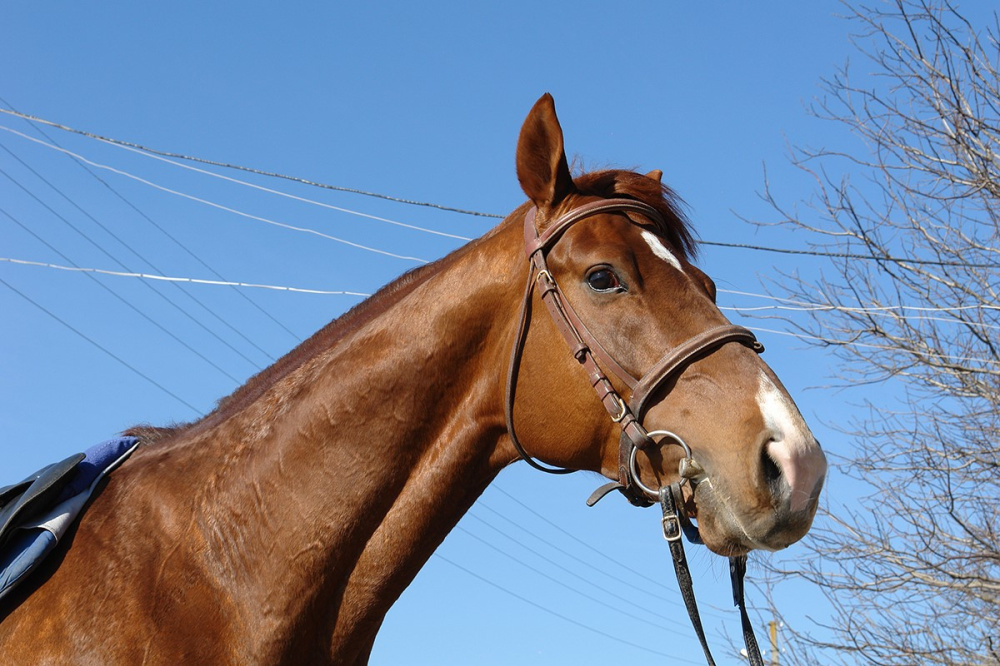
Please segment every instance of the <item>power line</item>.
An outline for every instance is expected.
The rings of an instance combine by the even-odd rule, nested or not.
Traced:
[[[202,412],[197,408],[124,360],[83,333],[25,294],[0,278],[0,283],[18,295],[86,341],[151,384],[193,411],[199,416],[203,416]]]
[[[955,312],[979,310],[1000,310],[1000,305],[979,304],[964,306],[931,307],[900,304],[880,306],[843,306],[806,301],[750,292],[724,289],[719,288],[718,292],[732,295],[743,296],[772,300],[806,308],[828,309],[855,312],[904,311],[931,312]]]
[[[589,600],[599,604],[606,608],[617,612],[629,618],[649,625],[655,628],[680,636],[687,636],[679,631],[650,620],[646,618],[610,605],[606,597],[600,598],[584,592],[580,589],[562,581],[540,569],[527,563],[484,538],[459,525],[454,529],[463,533],[476,540],[498,553],[517,563],[538,575]],[[633,601],[620,597],[618,598],[634,605]],[[569,571],[564,567],[558,566],[555,568]],[[602,591],[606,591],[598,587]]]
[[[665,590],[673,589],[659,581],[629,567],[573,534],[520,500],[515,496],[494,483],[491,487],[549,526],[616,566],[637,576],[648,582]],[[505,515],[485,505],[490,511],[506,519]],[[547,541],[535,535],[539,539],[547,543]],[[557,548],[561,552],[566,553]]]
[[[0,257],[0,262],[29,266],[40,267],[72,272],[89,273],[123,277],[139,278],[149,280],[208,285],[263,289],[318,295],[342,295],[362,297],[368,297],[372,295],[362,292],[307,289],[276,285],[261,284],[182,277],[174,277],[162,275],[127,272],[63,265],[4,257]]]
[[[313,205],[335,211],[433,235],[464,241],[472,240],[472,238],[409,224],[359,211],[338,206],[277,190],[188,165],[125,146],[116,146],[133,153],[206,176],[303,203]],[[76,160],[83,159],[55,143],[49,143],[35,139],[6,126],[0,125],[0,130],[8,132],[47,148],[68,154]]]
[[[901,320],[908,323],[912,321],[935,322],[976,328],[1000,330],[1000,325],[951,318],[920,316],[895,316],[891,313],[875,308],[870,310],[863,308],[856,308],[840,306],[819,306],[806,308],[802,307],[770,306],[745,307],[741,306],[719,306],[719,310],[735,312],[742,314],[770,310],[776,310],[796,312],[846,312],[893,318],[897,321]]]
[[[634,601],[620,595],[598,584],[582,575],[565,568],[558,562],[535,549],[528,546],[518,540],[498,527],[490,523],[474,513],[470,512],[466,515],[480,522],[492,530],[511,541],[530,553],[543,560],[549,564],[561,569],[578,580],[599,590],[604,593],[627,603]],[[653,593],[645,592],[649,594]]]
[[[760,251],[775,253],[834,258],[841,258],[892,263],[900,265],[922,265],[946,267],[977,268],[984,268],[993,269],[997,268],[997,263],[983,263],[935,260],[926,260],[911,258],[900,258],[889,255],[879,256],[868,254],[862,254],[768,247],[759,245],[700,240],[699,244],[712,246]]]
[[[58,129],[120,147],[126,147],[135,151],[251,173],[258,175],[286,180],[324,189],[354,193],[410,205],[429,207],[463,214],[498,219],[504,219],[501,215],[451,207],[433,203],[410,200],[383,194],[327,184],[268,171],[155,149],[135,143],[98,135],[34,116],[1,108],[0,112],[30,121],[44,124]],[[879,256],[866,254],[785,248],[751,244],[704,240],[699,240],[700,245],[794,255],[874,261],[902,265],[925,265],[930,266],[995,269],[996,263],[987,263],[904,258],[887,255]]]
[[[401,255],[356,243],[310,228],[300,227],[259,216],[160,185],[154,182],[120,169],[92,161],[80,155],[59,147],[49,146],[53,149],[71,156],[80,161],[96,168],[107,170],[163,192],[167,193],[226,212],[288,230],[310,234],[350,246],[359,249],[399,259],[421,263],[429,263],[428,261],[417,257]],[[43,142],[12,129],[0,125],[0,130],[12,133],[32,142],[43,145],[48,145]]]
[[[668,601],[666,598],[631,583],[623,578],[607,572],[562,548],[498,511],[488,506],[480,499],[476,504],[486,509],[509,524],[530,535],[537,540],[563,555],[568,557],[603,576],[607,577],[638,592],[649,595],[661,601]],[[509,539],[524,546],[511,536],[491,525],[490,527]],[[659,582],[658,586],[666,590],[671,589]],[[477,519],[485,523],[487,522],[480,516],[473,516]],[[597,551],[603,556],[613,561],[613,559]],[[598,588],[605,592],[609,592],[603,588]]]
[[[310,229],[295,227],[240,211],[189,195],[169,189],[123,171],[104,165],[97,164],[59,147],[39,141],[9,128],[1,127],[0,128],[16,134],[26,139],[66,153],[76,159],[81,163],[87,163],[99,168],[104,168],[144,183],[155,188],[240,215],[293,230],[316,234],[339,242],[343,242],[366,250],[399,258],[407,259],[427,263],[423,260],[413,257],[405,257],[373,248],[353,243]],[[974,267],[986,267],[986,264],[908,259],[901,259],[893,257],[877,257],[859,254],[822,252],[807,250],[792,250],[753,245],[707,241],[701,241],[705,244],[765,251],[770,251],[804,255],[838,257],[869,260],[889,261],[899,263],[947,265]],[[160,155],[168,155],[188,160],[187,156],[152,150],[140,145],[111,139],[72,129],[55,123],[16,112],[10,112],[10,115],[15,115],[25,119],[40,122],[99,140],[106,141],[115,145],[120,145],[139,152],[145,151]],[[775,333],[794,336],[803,339],[813,339],[830,345],[863,344],[819,338],[794,334],[786,331],[775,331]],[[840,308],[844,311],[861,312],[865,310],[853,309],[849,310],[840,306],[831,306],[824,304],[808,304],[804,306],[810,309],[827,308]],[[260,187],[208,172],[197,168],[196,171],[253,187]],[[259,188],[275,194],[285,194],[266,188]],[[863,345],[874,348],[885,349],[885,347],[877,345]],[[279,174],[269,174],[265,172],[260,172],[264,175],[270,175],[276,177],[283,177]],[[195,161],[212,163],[198,158],[189,158]],[[213,163],[218,166],[238,167]],[[355,211],[347,211],[362,215],[366,215]],[[292,197],[305,201],[310,201],[297,197]],[[501,216],[487,215],[494,218]],[[975,359],[957,359],[961,360],[977,360]],[[903,308],[904,306],[888,306]],[[403,203],[420,203],[418,202],[407,202]],[[319,202],[310,202],[323,205]]]
[[[11,151],[4,145],[0,144],[0,148],[90,220],[135,256],[155,270],[161,273],[163,272],[148,259],[134,249],[110,229],[78,204],[60,189]],[[165,294],[147,285],[155,293],[181,314],[258,370],[262,369],[260,365],[203,323]],[[61,220],[106,256],[127,271],[131,270],[125,263],[113,255],[65,218],[59,215]],[[222,321],[212,310],[194,296],[184,291],[179,284],[173,284],[176,288],[206,311]],[[249,343],[273,362],[275,359],[265,350],[244,336],[241,336]]]
[[[187,343],[182,340],[175,334],[140,310],[134,305],[89,273],[84,273],[95,283],[143,318],[231,380],[237,384],[242,383],[237,378],[230,374],[213,361]],[[57,249],[4,209],[0,208],[1,213],[69,263],[76,265],[66,255]],[[21,185],[1,168],[0,173],[23,189]],[[35,199],[57,217],[62,217],[37,198]],[[26,190],[29,195],[34,196]]]
[[[116,197],[188,255],[220,280],[226,279],[186,245],[179,240],[144,212],[130,200],[81,161],[67,155],[76,165],[100,183]],[[233,289],[237,294],[254,308],[297,341],[301,341],[301,337],[285,325],[269,312],[238,289]],[[57,141],[36,124],[26,120],[25,123],[37,133],[59,148],[63,148]],[[220,317],[219,319],[239,335],[243,333]],[[0,101],[12,110],[16,111],[13,106],[0,94]]]
[[[1000,310],[1000,306],[991,305],[983,303],[965,306],[951,306],[937,307],[911,306],[903,304],[872,306],[850,306],[794,300],[768,295],[718,289],[720,293],[768,299],[789,305],[747,306],[718,306],[721,311],[731,311],[743,314],[765,311],[804,312],[810,313],[823,312],[840,312],[851,314],[890,318],[895,321],[904,321],[908,323],[914,321],[935,322],[975,328],[1000,330],[1000,325],[979,321],[974,321],[957,316],[961,313]],[[951,318],[927,316],[923,314],[910,315],[905,313],[912,311],[918,313],[947,313],[957,315]]]
[[[773,300],[797,305],[785,306],[778,305],[758,306],[720,305],[721,310],[739,312],[754,312],[764,310],[781,310],[795,312],[838,311],[861,314],[890,315],[894,312],[914,311],[918,312],[953,313],[982,310],[1000,310],[1000,306],[981,304],[965,306],[927,307],[906,305],[864,306],[846,306],[788,299],[771,295],[749,292],[717,289],[721,293]],[[172,276],[74,266],[67,266],[51,263],[5,257],[0,257],[0,261],[20,265],[48,268],[58,270],[181,283],[261,289],[318,295],[341,295],[361,297],[371,297],[371,293],[346,290],[328,290],[234,281]],[[915,319],[978,326],[989,328],[1000,328],[995,325],[961,320],[927,317],[915,317]],[[914,318],[903,315],[907,319]]]
[[[321,202],[226,176],[171,160],[128,147],[122,147],[131,152],[181,168],[239,185],[285,198],[368,219],[382,222],[403,228],[463,241],[471,241],[471,237],[457,235],[406,223]]]
[[[818,342],[831,347],[855,347],[894,352],[901,354],[925,356],[941,363],[971,362],[1000,365],[1000,359],[981,358],[977,357],[957,356],[942,354],[933,350],[922,350],[859,342],[852,340],[837,340],[837,339],[752,326],[747,326],[753,331],[793,337],[808,342]],[[1000,376],[1000,370],[991,370],[984,368],[970,368],[976,372]]]
[[[63,265],[4,257],[0,257],[0,262],[74,272],[174,282],[272,290],[317,295],[336,295],[367,298],[371,294],[344,290],[323,290],[274,285],[145,274]],[[819,342],[829,346],[861,347],[887,351],[900,351],[895,347],[815,336],[799,333],[749,326],[752,330],[797,338],[809,342]],[[868,312],[878,315],[887,315],[885,309],[907,309],[911,306],[882,306],[871,308],[852,308],[815,304],[815,309],[840,309],[859,313]],[[972,361],[984,363],[1000,363],[998,360],[932,354],[939,358],[951,361]],[[719,289],[720,292],[785,301],[791,300],[763,294],[758,294]],[[921,308],[913,306],[917,310],[927,310],[944,312],[979,307],[994,309],[994,306],[961,306],[955,308]],[[918,317],[922,320],[941,321],[947,323],[967,323],[982,327],[999,328],[992,325],[938,318]],[[741,312],[751,309],[735,306],[719,306],[721,310]],[[501,490],[509,497],[531,511],[514,497]],[[9,213],[0,208],[2,213],[10,217]],[[596,551],[584,541],[584,545]],[[533,513],[552,524],[539,514]],[[992,372],[981,368],[981,372]]]
[[[590,632],[604,637],[616,642],[654,654],[671,660],[675,663],[680,662],[694,664],[699,663],[679,657],[675,654],[669,654],[661,652],[640,644],[634,643],[581,622],[546,607],[495,582],[436,552],[433,556],[487,584],[535,608]]]
[[[463,209],[427,202],[416,201],[358,189],[321,183],[305,179],[233,164],[226,163],[154,149],[139,144],[111,138],[76,129],[51,121],[12,110],[0,109],[0,112],[19,117],[23,119],[44,124],[58,129],[113,145],[125,147],[155,155],[185,160],[193,162],[251,173],[263,176],[282,179],[324,189],[356,194],[411,205],[435,208],[441,210],[469,215],[501,219],[505,216]]]

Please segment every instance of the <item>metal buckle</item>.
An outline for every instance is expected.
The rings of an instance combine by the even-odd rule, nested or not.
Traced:
[[[555,284],[554,278],[547,269],[539,270],[535,277],[535,282],[536,282],[544,277],[546,281],[551,284]]]
[[[681,528],[681,524],[679,516],[675,514],[664,513],[662,520],[663,535],[666,541],[672,543],[680,540],[683,533]]]
[[[625,418],[628,413],[627,407],[620,395],[616,395],[613,397],[617,400],[620,412],[617,416],[612,416],[611,418],[614,423],[619,423]]]

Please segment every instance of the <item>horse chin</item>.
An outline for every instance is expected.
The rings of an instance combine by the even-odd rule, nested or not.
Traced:
[[[792,516],[776,515],[775,511],[768,509],[755,517],[735,509],[725,495],[712,485],[711,480],[707,479],[699,483],[691,497],[685,496],[685,505],[689,518],[697,518],[699,531],[704,544],[713,552],[726,557],[741,556],[752,550],[776,551],[786,548],[804,536],[811,524],[815,508],[801,515]]]

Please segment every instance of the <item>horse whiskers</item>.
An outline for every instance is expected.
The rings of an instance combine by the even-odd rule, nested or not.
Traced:
[[[710,478],[706,477],[701,483],[707,484],[712,489],[712,493],[715,499],[713,503],[715,507],[723,509],[730,522],[738,527],[745,539],[745,543],[752,549],[758,549],[773,552],[777,549],[760,542],[749,534],[744,524],[737,515],[731,508],[731,498],[727,495],[719,491],[716,486],[712,483]],[[746,553],[734,553],[732,554],[744,554]]]

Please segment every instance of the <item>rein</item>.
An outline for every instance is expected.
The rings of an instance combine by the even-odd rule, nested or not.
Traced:
[[[706,476],[704,470],[693,458],[690,448],[678,435],[666,430],[648,432],[642,423],[652,395],[691,363],[729,342],[738,342],[760,353],[765,349],[750,330],[734,325],[717,326],[700,333],[667,353],[642,378],[635,378],[614,359],[591,334],[565,297],[548,268],[546,255],[570,226],[586,218],[608,212],[623,212],[635,225],[644,226],[643,218],[663,224],[662,216],[654,207],[636,200],[620,198],[587,203],[562,215],[539,234],[535,226],[536,207],[529,209],[524,222],[525,252],[529,262],[529,271],[507,377],[505,415],[509,435],[518,453],[531,466],[546,473],[565,474],[576,470],[548,466],[536,460],[529,454],[516,435],[513,414],[518,371],[530,322],[532,295],[536,287],[553,321],[568,345],[573,356],[583,367],[598,397],[614,423],[620,427],[618,481],[606,484],[593,493],[587,503],[591,506],[613,490],[618,490],[635,506],[649,506],[658,501],[663,512],[663,533],[671,551],[675,572],[688,613],[710,666],[716,666],[704,635],[681,537],[684,533],[693,544],[702,543],[696,527],[685,514],[682,485],[689,482],[692,488]],[[653,489],[642,482],[637,466],[638,450],[649,451],[666,443],[682,446],[685,454],[679,465],[680,481]],[[746,556],[729,558],[735,606],[740,607],[744,638],[751,665],[764,666],[745,606],[743,578],[746,570]],[[603,365],[631,391],[631,398],[626,402],[602,369]]]

